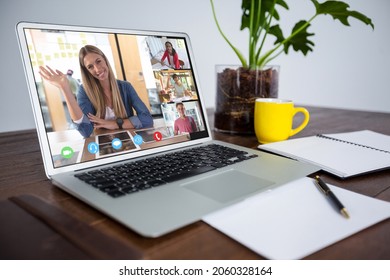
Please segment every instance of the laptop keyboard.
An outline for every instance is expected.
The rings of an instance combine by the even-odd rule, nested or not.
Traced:
[[[140,160],[91,171],[75,174],[74,176],[114,198],[155,187],[178,180],[190,177],[256,157],[257,155],[216,144],[210,144],[210,145],[193,148],[182,151],[174,152]]]

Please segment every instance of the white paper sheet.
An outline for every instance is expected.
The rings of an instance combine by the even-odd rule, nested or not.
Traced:
[[[350,215],[350,219],[346,219],[337,211],[324,194],[320,192],[314,180],[309,178],[303,178],[289,183],[274,190],[259,194],[244,201],[208,215],[203,218],[205,222],[251,249],[255,252],[269,259],[300,259],[351,235],[361,230],[390,217],[390,203],[352,192],[330,185],[331,189],[347,209]]]

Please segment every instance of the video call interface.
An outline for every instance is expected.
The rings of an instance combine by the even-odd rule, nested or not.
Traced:
[[[59,30],[25,29],[29,54],[43,119],[53,161],[53,166],[57,168],[98,159],[192,140],[208,136],[204,121],[197,89],[186,44],[185,38],[135,35],[114,33],[99,33]],[[69,109],[62,92],[56,86],[42,78],[38,71],[40,66],[51,68],[65,73],[76,100],[82,82],[79,60],[79,49],[86,45],[93,45],[100,49],[105,55],[114,73],[116,79],[130,82],[139,97],[148,109],[153,119],[153,127],[138,129],[121,130],[97,129],[88,137],[83,137],[70,117]],[[184,118],[186,125],[182,125]]]

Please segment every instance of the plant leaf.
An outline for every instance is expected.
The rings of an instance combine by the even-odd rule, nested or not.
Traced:
[[[249,32],[255,35],[260,27],[264,28],[268,31],[268,27],[266,25],[266,15],[270,15],[273,9],[272,17],[277,20],[281,19],[275,7],[273,11],[274,6],[274,2],[276,1],[276,4],[281,6],[288,10],[289,8],[284,0],[246,0],[242,0],[242,6],[241,4],[242,11],[241,26],[240,31],[246,28],[250,29],[250,13],[255,12],[259,9],[259,5],[261,5],[260,15],[258,19],[258,25],[254,27],[254,30]],[[255,11],[251,11],[251,1],[255,1]]]
[[[327,1],[324,3],[320,3],[315,0],[311,0],[315,6],[317,14],[328,14],[332,16],[334,20],[339,20],[343,25],[350,26],[348,19],[348,17],[352,17],[356,19],[361,21],[367,25],[370,25],[374,30],[374,26],[371,19],[361,13],[356,11],[352,11],[348,10],[349,5],[343,2],[339,1]]]
[[[296,51],[300,51],[306,56],[309,51],[313,51],[313,48],[312,48],[315,44],[307,38],[314,35],[314,33],[308,33],[307,30],[309,26],[311,25],[306,23],[308,22],[304,20],[300,20],[294,27],[292,31],[292,34],[296,31],[301,28],[305,25],[307,25],[307,26],[303,28],[300,32],[293,37],[284,44],[284,50],[287,55],[288,51],[291,46]]]
[[[271,27],[270,27],[268,32],[270,35],[274,35],[276,38],[274,45],[275,45],[284,41],[285,39],[283,35],[283,33],[279,25],[275,25]]]

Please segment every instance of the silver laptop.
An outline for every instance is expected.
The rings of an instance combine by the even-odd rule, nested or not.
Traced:
[[[212,140],[211,134],[189,37],[183,33],[72,26],[21,22],[17,26],[17,33],[47,177],[57,186],[143,236],[157,237],[198,221],[206,214],[242,200],[256,193],[270,190],[284,183],[317,171],[317,167],[251,149]],[[80,88],[84,88],[79,61],[79,50],[86,45],[95,46],[103,52],[111,67],[116,79],[130,83],[152,119],[152,125],[146,127],[141,124],[132,129],[115,129],[94,128],[90,134],[81,131],[80,125],[71,120],[68,105],[60,89],[41,77],[39,66],[48,66],[66,75],[75,97],[80,102]],[[186,118],[191,120],[185,125],[175,123],[180,116],[177,104],[183,105]],[[171,53],[165,56],[168,45],[175,50],[176,55]],[[135,114],[132,118],[141,119]],[[211,159],[206,157],[212,152]]]

